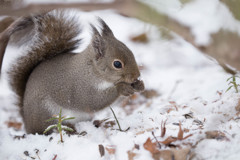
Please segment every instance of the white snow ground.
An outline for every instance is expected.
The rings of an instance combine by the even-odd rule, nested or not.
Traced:
[[[185,135],[194,134],[185,140],[172,143],[183,147],[187,147],[186,143],[190,143],[196,147],[191,149],[196,155],[193,159],[230,160],[234,160],[239,159],[240,155],[240,129],[239,118],[235,109],[240,97],[240,95],[231,90],[225,93],[228,86],[227,79],[231,76],[225,72],[214,61],[209,59],[195,49],[189,44],[177,36],[171,40],[164,39],[155,27],[141,22],[135,19],[124,17],[117,14],[112,11],[100,11],[91,13],[99,16],[103,18],[113,31],[116,37],[127,45],[134,53],[139,64],[143,65],[142,78],[145,83],[146,89],[155,89],[159,94],[159,96],[151,99],[146,99],[138,95],[136,99],[132,100],[133,102],[123,107],[122,103],[116,104],[112,106],[120,122],[122,128],[131,128],[126,132],[121,132],[117,130],[117,125],[106,128],[102,127],[96,128],[92,122],[80,122],[77,126],[79,132],[87,131],[87,135],[63,135],[64,143],[59,143],[59,136],[56,132],[48,136],[42,135],[28,135],[24,138],[20,139],[13,137],[21,136],[25,133],[22,126],[20,131],[6,125],[8,121],[18,122],[23,123],[17,107],[13,105],[13,98],[10,90],[7,85],[7,80],[3,79],[0,84],[0,157],[4,160],[22,160],[26,159],[57,160],[104,160],[108,159],[125,160],[129,159],[128,152],[133,150],[135,144],[140,145],[139,149],[134,149],[135,156],[133,160],[152,160],[151,153],[144,148],[143,145],[149,136],[153,140],[152,130],[161,142],[169,136],[177,136],[179,127],[175,124],[181,122],[183,128],[187,129]],[[203,44],[209,41],[208,34],[222,27],[228,27],[218,18],[232,17],[228,11],[223,7],[212,13],[212,16],[207,16],[199,10],[202,8],[211,10],[216,5],[222,5],[216,0],[199,0],[182,7],[178,1],[171,0],[167,5],[168,10],[163,11],[178,19],[184,23],[192,27],[192,31],[197,37],[197,41]],[[12,58],[18,54],[18,49],[8,47],[4,64],[4,71],[8,67]],[[146,32],[150,41],[147,43],[138,43],[130,41],[130,37]],[[109,108],[107,108],[96,114],[94,120],[101,120],[107,118],[115,120]],[[220,131],[225,134],[225,138],[219,140],[206,138],[205,131]],[[167,120],[166,125],[166,133],[165,137],[161,138],[161,122]],[[109,149],[110,151],[105,150],[105,155],[101,157],[99,151],[100,144]],[[196,23],[195,18],[198,18],[201,23],[212,21],[203,27],[194,24]],[[235,30],[240,30],[239,23],[231,19],[232,25],[237,26]],[[192,117],[187,119],[183,115],[192,112]],[[116,151],[111,155],[111,151],[111,146]],[[173,102],[175,102],[178,109],[178,112],[175,108]],[[190,7],[199,9],[190,9]],[[214,29],[211,28],[213,24]]]

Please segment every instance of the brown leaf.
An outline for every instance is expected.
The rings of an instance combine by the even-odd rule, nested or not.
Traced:
[[[177,105],[175,101],[169,101],[169,102],[176,110],[177,112],[178,110],[178,109]]]
[[[135,149],[139,150],[140,148],[141,147],[137,144],[135,144],[134,146],[134,150]]]
[[[142,34],[132,37],[131,38],[132,41],[137,42],[147,43],[149,41],[147,36],[146,33],[142,33]]]
[[[181,127],[181,123],[179,121],[179,130],[177,139],[180,140],[184,139],[183,138],[183,131]]]
[[[176,149],[162,150],[157,153],[156,153],[152,155],[154,159],[155,160],[161,160],[159,159],[168,160],[186,160],[188,156],[190,153],[190,148],[185,148],[183,149]]]
[[[127,154],[128,152],[128,160],[134,160],[134,158],[136,155],[137,154],[132,151],[128,151]]]
[[[187,136],[183,137],[184,133],[184,132],[181,127],[181,123],[179,121],[179,130],[177,139],[180,140],[184,140],[192,136],[192,134],[190,134]]]
[[[108,151],[109,154],[115,154],[116,150],[116,146],[114,145],[109,145],[104,148]]]
[[[106,128],[111,128],[117,123],[113,120],[111,121],[109,121],[105,122],[103,127]]]
[[[169,113],[174,110],[173,108],[169,108],[167,111],[167,113]]]
[[[178,139],[175,137],[170,136],[168,137],[163,141],[160,141],[160,143],[162,143],[166,145],[168,145],[172,143],[173,142],[177,141]]]
[[[150,132],[156,129],[159,129],[157,128],[149,128],[147,129],[146,129],[142,131],[136,133],[136,135],[144,134],[146,132]]]
[[[26,134],[21,135],[23,136],[14,136],[14,139],[20,140],[21,139],[25,139],[26,138]]]
[[[188,113],[183,115],[186,119],[192,119],[193,117],[193,112]]]
[[[103,145],[101,143],[99,146],[99,152],[102,158],[105,154],[105,150]]]
[[[206,136],[207,139],[211,139],[224,140],[229,140],[223,132],[218,131],[214,130],[216,131],[209,131],[205,132]]]
[[[166,132],[166,126],[165,128],[167,119],[163,122],[162,120],[161,125],[161,137],[164,137]]]
[[[57,156],[58,155],[54,155],[53,159],[51,160],[56,160]]]
[[[190,134],[184,137],[183,138],[182,140],[184,140],[194,135],[192,134]]]
[[[158,152],[157,145],[156,143],[152,143],[151,139],[149,137],[146,142],[143,144],[144,148],[153,154],[153,153],[157,153]]]
[[[170,150],[162,150],[154,154],[152,154],[153,159],[156,160],[163,160],[161,159],[166,160],[172,160],[173,154]]]
[[[6,122],[5,122],[9,128],[13,128],[17,130],[20,130],[22,125],[22,123],[18,122],[8,121]]]
[[[96,128],[99,128],[102,124],[103,123],[109,119],[107,118],[108,119],[98,120],[94,120],[93,123]]]

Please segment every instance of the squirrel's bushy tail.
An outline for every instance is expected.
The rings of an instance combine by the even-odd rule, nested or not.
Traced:
[[[77,20],[74,16],[68,16],[65,11],[58,10],[51,12],[25,18],[25,21],[31,21],[27,24],[35,25],[33,26],[34,32],[33,41],[27,50],[27,54],[17,59],[16,64],[11,68],[9,72],[10,78],[10,84],[16,94],[19,98],[18,105],[22,108],[23,102],[23,98],[25,90],[26,84],[31,73],[37,65],[44,61],[63,53],[71,52],[78,46],[81,40],[77,38],[81,31],[79,24]]]

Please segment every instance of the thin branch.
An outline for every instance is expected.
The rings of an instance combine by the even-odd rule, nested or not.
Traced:
[[[126,0],[116,0],[110,3],[37,3],[25,5],[23,4],[16,8],[16,7],[9,10],[9,8],[1,8],[0,11],[0,15],[22,16],[30,15],[28,14],[30,13],[40,13],[44,11],[47,11],[55,9],[73,8],[80,9],[86,11],[98,10],[111,9],[122,10],[120,9],[127,5],[130,3]]]

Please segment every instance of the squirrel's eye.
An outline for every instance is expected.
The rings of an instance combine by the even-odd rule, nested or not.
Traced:
[[[123,67],[122,63],[118,60],[116,60],[113,62],[113,66],[118,69],[123,68]]]

